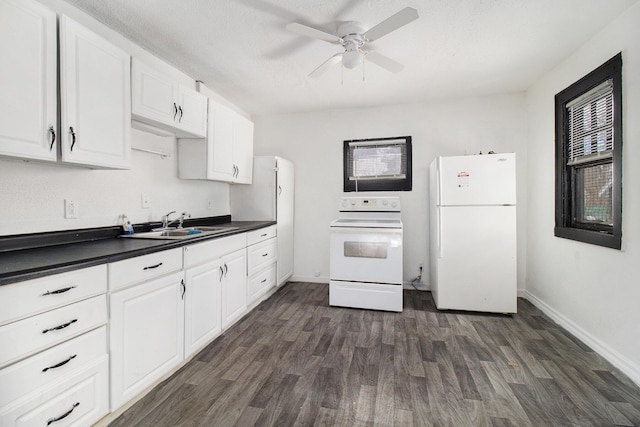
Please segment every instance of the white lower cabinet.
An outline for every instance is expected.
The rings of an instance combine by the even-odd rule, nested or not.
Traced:
[[[4,316],[0,316],[0,420],[0,426],[76,425],[81,426],[93,424],[109,412],[109,359],[107,348],[106,270],[104,265],[31,280],[3,286],[0,292]]]
[[[221,260],[217,259],[186,270],[185,273],[185,323],[184,346],[185,358],[190,356],[207,344],[221,332],[221,281],[224,272]]]
[[[0,409],[0,426],[86,426],[91,425],[108,413],[108,384],[109,360],[106,354],[66,377],[62,381],[56,382],[45,388],[38,390],[6,407]]]
[[[247,286],[247,296],[248,304],[254,303],[271,289],[277,286],[277,246],[276,225],[248,233],[247,262],[248,279]]]
[[[232,323],[245,313],[247,308],[246,287],[246,260],[245,249],[242,249],[222,257],[223,267],[222,290],[222,327],[224,328]]]
[[[111,408],[114,410],[155,382],[183,360],[184,330],[184,306],[183,299],[185,291],[182,271],[178,271],[110,294],[110,340],[111,362]]]

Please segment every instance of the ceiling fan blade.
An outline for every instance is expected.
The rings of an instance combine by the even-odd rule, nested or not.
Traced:
[[[391,72],[397,73],[403,70],[404,66],[388,57],[377,52],[373,51],[368,51],[366,54],[365,59]]]
[[[332,43],[339,43],[340,38],[333,34],[329,33],[324,30],[319,29],[296,22],[293,22],[286,25],[286,29],[297,34],[312,38],[321,40]]]
[[[308,76],[312,78],[316,78],[322,75],[333,65],[337,64],[341,61],[342,53],[339,53],[334,55],[324,62],[318,67],[309,74]]]
[[[374,41],[391,32],[415,20],[419,17],[417,10],[410,7],[406,7],[400,11],[370,29],[363,34],[368,41]]]

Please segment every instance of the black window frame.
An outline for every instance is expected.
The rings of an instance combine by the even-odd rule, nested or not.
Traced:
[[[555,134],[556,138],[555,169],[555,236],[621,250],[622,236],[622,152],[623,144],[622,121],[622,53],[618,54],[584,77],[562,91],[555,96]],[[592,162],[579,165],[568,165],[568,149],[569,129],[567,104],[609,80],[613,82],[613,124],[614,140],[612,158],[604,160],[595,158]],[[579,209],[573,205],[573,193],[579,185],[575,177],[576,171],[582,167],[594,166],[605,163],[612,163],[612,226],[577,222],[575,212]]]
[[[363,139],[345,140],[343,143],[343,192],[394,191],[412,191],[412,136],[401,136],[399,137],[390,137]],[[355,180],[349,179],[349,157],[350,143],[379,143],[382,145],[395,140],[403,140],[406,145],[406,170],[405,177],[400,179],[391,179],[387,178],[358,180],[357,185]]]

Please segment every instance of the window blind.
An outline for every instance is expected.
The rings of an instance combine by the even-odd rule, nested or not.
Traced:
[[[398,179],[405,179],[407,172],[407,147],[406,142],[403,138],[402,140],[396,140],[376,142],[350,142],[348,153],[348,174],[349,180]]]
[[[611,158],[614,144],[613,115],[613,80],[608,80],[581,96],[566,104],[569,122],[569,139],[567,165],[573,165],[580,164],[602,158]]]

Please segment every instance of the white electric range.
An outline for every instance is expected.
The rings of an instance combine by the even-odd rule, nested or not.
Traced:
[[[400,201],[399,197],[377,197],[341,197],[338,218],[330,223],[330,278],[329,301],[330,305],[348,307],[402,312],[403,254],[402,242],[403,236]]]

